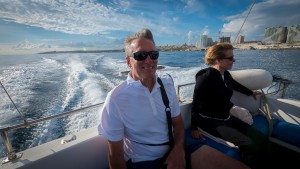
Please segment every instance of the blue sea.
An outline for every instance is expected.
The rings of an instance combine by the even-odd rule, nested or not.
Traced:
[[[119,72],[129,70],[125,61],[125,56],[123,52],[105,53],[73,53],[0,56],[0,80],[19,110],[27,120],[31,120],[77,109],[83,107],[103,102],[108,92],[126,78],[125,76],[120,76]],[[265,69],[272,74],[293,81],[286,92],[286,98],[288,98],[300,100],[300,67],[300,50],[234,50],[236,61],[232,70],[249,69]],[[94,109],[87,113],[82,113],[65,118],[61,118],[42,123],[25,129],[18,129],[10,132],[9,134],[13,147],[16,151],[20,151],[78,131],[82,129],[97,125],[99,117],[99,109]],[[172,76],[175,86],[182,84],[194,82],[194,76],[200,69],[208,67],[204,62],[204,51],[195,51],[191,52],[179,51],[165,52],[161,51],[158,64],[166,67],[158,71],[159,74],[168,74]],[[18,124],[23,122],[23,120],[9,99],[1,85],[0,88],[0,128]],[[0,157],[6,156],[2,143],[0,146]],[[191,96],[191,93],[180,93],[182,94]]]

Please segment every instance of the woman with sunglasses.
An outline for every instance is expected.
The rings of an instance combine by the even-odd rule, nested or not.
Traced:
[[[231,142],[238,146],[241,154],[242,160],[253,168],[255,168],[266,160],[266,156],[262,156],[267,153],[268,137],[251,126],[251,122],[247,123],[234,116],[230,115],[230,111],[237,109],[230,100],[233,94],[233,89],[246,95],[250,96],[252,95],[256,100],[256,96],[260,92],[252,91],[234,80],[228,70],[230,70],[235,62],[232,45],[227,43],[220,43],[208,48],[205,57],[205,63],[211,66],[201,70],[196,74],[196,83],[194,91],[192,107],[191,134],[192,138],[202,138],[201,133],[197,130],[198,127],[215,136]],[[242,110],[246,109],[238,108]]]
[[[174,86],[171,79],[160,77],[168,97],[171,114],[171,119],[173,130],[174,143],[171,149],[169,144],[170,140],[168,132],[167,121],[164,102],[163,102],[160,85],[157,81],[158,76],[156,73],[158,61],[159,53],[156,49],[151,31],[147,29],[142,29],[141,31],[128,37],[125,42],[126,61],[131,70],[128,74],[126,81],[125,81],[108,93],[106,100],[101,113],[100,123],[98,127],[99,132],[108,139],[109,164],[111,169],[160,169],[164,168],[171,169],[185,169],[184,130],[184,125],[182,120]],[[201,168],[248,168],[244,164],[225,155],[210,147],[203,145],[196,154],[197,161],[203,161],[194,169]]]

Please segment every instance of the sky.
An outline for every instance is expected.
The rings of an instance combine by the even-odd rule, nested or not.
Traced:
[[[198,41],[201,35],[207,35],[215,41],[218,36],[230,36],[232,43],[238,33],[245,36],[245,41],[263,41],[265,29],[271,27],[287,26],[300,24],[300,0],[255,0],[255,4],[253,0],[150,0],[146,1],[138,0],[26,0],[0,0],[0,55],[32,54],[40,52],[51,51],[92,50],[122,49],[124,44],[124,40],[127,36],[144,28],[149,28],[153,33],[156,45],[180,45],[184,44],[193,45]]]

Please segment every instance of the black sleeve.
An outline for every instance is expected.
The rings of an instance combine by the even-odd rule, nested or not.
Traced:
[[[208,77],[205,73],[201,75],[200,75],[196,78],[196,82],[193,95],[193,98],[191,110],[191,130],[196,130],[198,126],[198,121],[197,121],[199,114],[200,110],[199,108],[202,102],[203,102],[203,98],[205,98],[205,92],[207,84],[208,78]]]

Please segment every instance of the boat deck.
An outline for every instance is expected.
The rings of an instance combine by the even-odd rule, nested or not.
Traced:
[[[2,164],[1,168],[6,169],[18,168],[19,169],[51,169],[55,168],[90,169],[108,169],[108,159],[107,154],[108,151],[106,139],[98,134],[97,128],[93,127],[80,132],[76,135],[76,139],[64,144],[61,144],[61,139],[55,140],[45,144],[29,149],[24,151],[21,158],[5,164]]]

